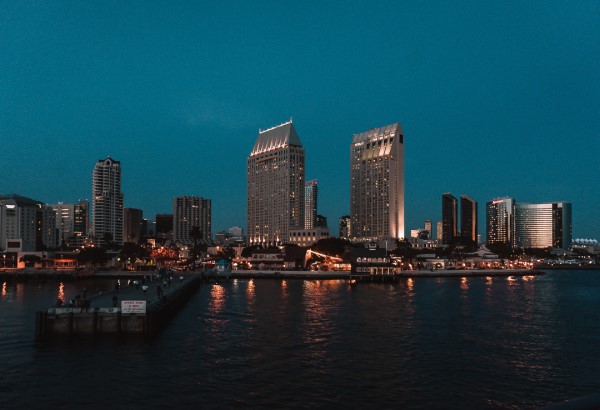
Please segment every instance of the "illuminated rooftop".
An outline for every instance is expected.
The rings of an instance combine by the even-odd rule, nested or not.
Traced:
[[[259,130],[259,133],[253,149],[250,155],[252,156],[287,146],[291,146],[302,147],[302,144],[290,118],[290,121],[284,123],[274,127],[264,130]]]

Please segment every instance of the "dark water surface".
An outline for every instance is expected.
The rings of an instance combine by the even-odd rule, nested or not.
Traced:
[[[217,284],[204,284],[169,325],[156,339],[127,338],[67,339],[40,344],[34,341],[34,312],[49,307],[62,292],[69,300],[85,285],[89,294],[111,288],[113,281],[89,280],[84,282],[2,283],[0,302],[0,408],[181,408],[188,405],[194,408],[399,408],[414,409],[457,408],[534,408],[581,395],[600,392],[600,271],[558,271],[534,278],[487,278],[408,279],[395,284],[360,284],[351,289],[344,281],[260,280],[234,280]]]

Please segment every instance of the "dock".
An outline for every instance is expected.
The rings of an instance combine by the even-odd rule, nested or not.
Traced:
[[[195,292],[201,283],[201,275],[197,274],[176,275],[165,287],[162,278],[141,284],[124,287],[92,296],[88,299],[81,299],[75,300],[72,306],[51,307],[46,311],[36,312],[36,340],[43,340],[62,335],[71,335],[135,334],[147,336],[152,336],[158,333]]]

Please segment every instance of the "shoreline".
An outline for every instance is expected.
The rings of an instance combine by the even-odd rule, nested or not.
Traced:
[[[445,269],[429,270],[413,270],[403,271],[397,275],[371,275],[347,271],[279,271],[237,270],[229,272],[172,272],[173,277],[186,276],[193,274],[199,274],[204,280],[217,279],[293,279],[316,280],[333,280],[337,279],[346,280],[356,279],[367,280],[374,280],[423,277],[430,278],[459,277],[516,276],[533,276],[545,274],[544,270],[537,269],[508,269],[452,270]],[[126,278],[130,279],[141,278],[157,272],[151,271],[62,271],[40,270],[0,272],[0,279],[33,280],[55,279],[62,280],[109,279]]]

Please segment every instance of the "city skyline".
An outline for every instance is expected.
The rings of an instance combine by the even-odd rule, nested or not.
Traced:
[[[349,148],[353,133],[398,121],[410,138],[405,149],[405,231],[442,219],[438,196],[444,192],[467,194],[480,204],[507,195],[519,202],[569,201],[573,206],[573,238],[600,236],[597,187],[600,84],[596,67],[600,37],[593,18],[599,10],[595,2],[549,2],[525,4],[373,4],[281,5],[253,10],[241,4],[235,16],[224,5],[180,5],[172,7],[150,2],[142,9],[126,4],[107,8],[92,4],[6,3],[0,16],[4,52],[0,54],[0,99],[0,135],[8,143],[0,164],[4,174],[0,189],[1,194],[15,193],[48,203],[90,201],[89,166],[108,155],[121,161],[124,207],[143,209],[146,216],[171,212],[171,199],[184,194],[212,198],[214,232],[246,221],[245,164],[259,128],[293,117],[307,155],[305,179],[319,179],[319,212],[333,223],[350,212]],[[378,24],[384,15],[399,16],[404,29]],[[290,24],[279,28],[277,37],[270,34],[268,22],[289,18]],[[479,221],[485,220],[484,206],[478,207]]]

